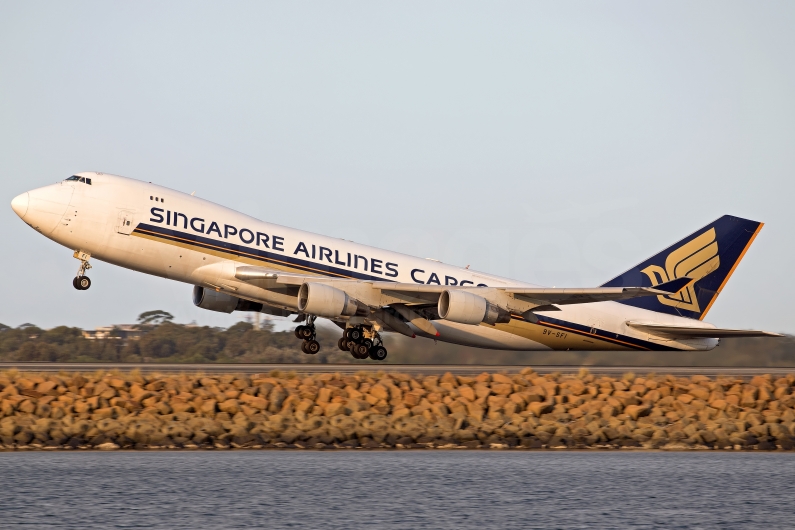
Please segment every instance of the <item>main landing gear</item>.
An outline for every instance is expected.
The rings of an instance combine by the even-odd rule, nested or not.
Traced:
[[[342,337],[338,342],[338,348],[343,351],[348,351],[356,359],[364,359],[368,358],[379,361],[385,360],[387,356],[387,351],[384,347],[380,336],[376,331],[359,326],[346,328]]]
[[[81,263],[76,276],[73,280],[73,285],[76,290],[85,290],[89,289],[91,285],[91,281],[88,277],[84,275],[86,270],[87,270],[93,267],[89,264],[90,254],[79,251],[75,251],[74,256],[76,259],[80,260]]]
[[[320,349],[320,345],[316,338],[316,329],[314,324],[316,317],[312,316],[308,316],[306,320],[307,324],[297,326],[294,333],[296,337],[303,340],[301,348],[302,351],[307,354],[317,354]]]

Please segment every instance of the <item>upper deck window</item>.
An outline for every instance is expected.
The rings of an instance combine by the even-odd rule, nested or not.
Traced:
[[[91,186],[92,182],[91,178],[87,178],[74,175],[64,180],[67,181],[75,181],[85,183]]]

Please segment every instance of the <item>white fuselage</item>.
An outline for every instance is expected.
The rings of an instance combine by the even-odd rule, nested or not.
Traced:
[[[297,311],[295,292],[263,283],[239,281],[233,273],[239,264],[263,265],[280,270],[340,278],[426,284],[487,286],[491,287],[531,285],[441,263],[268,223],[202,199],[150,183],[94,172],[77,174],[91,179],[91,184],[69,180],[27,192],[14,199],[12,206],[25,222],[50,239],[70,249],[90,254],[92,258],[144,273],[229,292],[237,297]],[[516,318],[503,325],[464,325],[442,320],[434,320],[441,341],[486,348],[517,350],[620,350],[709,350],[717,344],[717,339],[666,340],[626,326],[628,320],[691,325],[693,320],[654,312],[614,302],[601,302],[561,307],[561,311],[537,313],[541,320],[535,324]]]

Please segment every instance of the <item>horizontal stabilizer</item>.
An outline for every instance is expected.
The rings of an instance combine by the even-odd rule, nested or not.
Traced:
[[[693,279],[686,277],[682,277],[663,283],[654,286],[654,289],[672,294],[677,293],[693,281]]]
[[[678,338],[718,338],[741,337],[782,337],[783,335],[777,333],[755,330],[725,329],[703,327],[681,326],[632,321],[627,321],[626,324],[630,327],[644,331],[652,334]]]

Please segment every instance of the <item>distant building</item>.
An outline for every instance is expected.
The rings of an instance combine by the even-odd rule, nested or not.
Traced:
[[[84,338],[91,340],[138,340],[145,333],[134,325],[117,325],[111,326],[98,327],[93,330],[83,330],[82,333]]]

